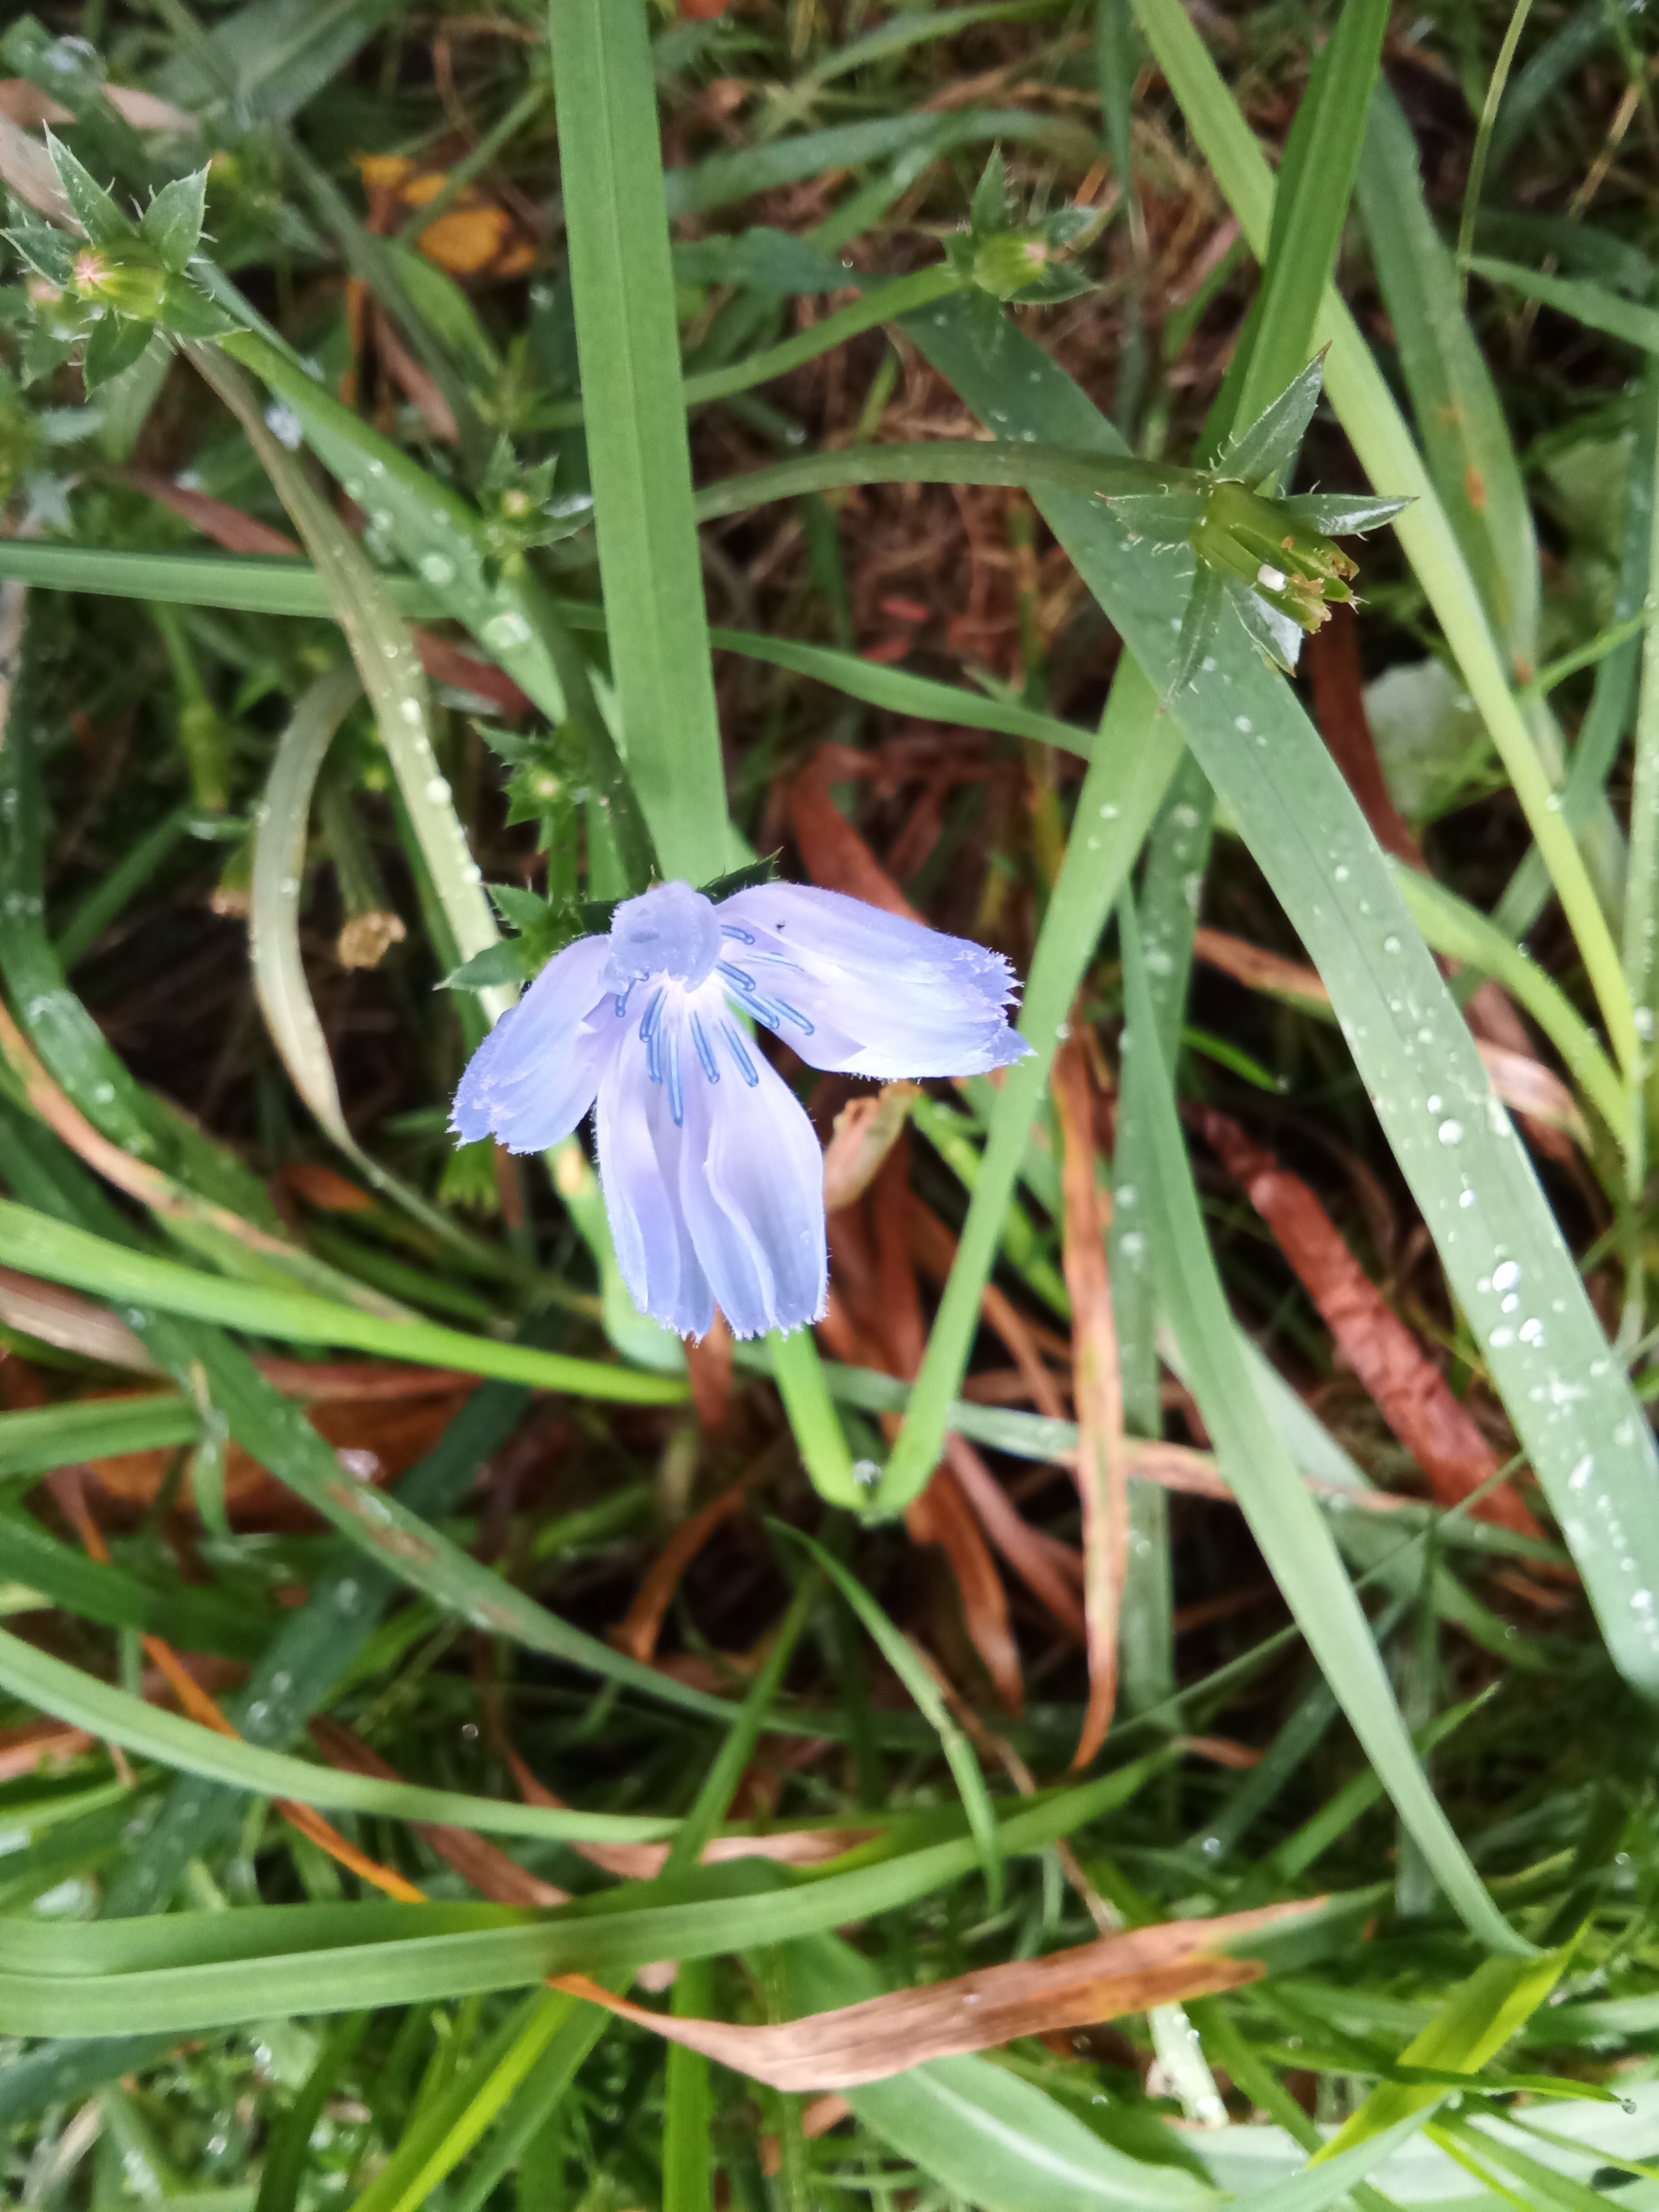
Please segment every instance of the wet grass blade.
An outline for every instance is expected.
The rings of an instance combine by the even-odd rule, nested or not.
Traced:
[[[702,883],[733,865],[696,530],[653,67],[644,9],[594,0],[553,0],[549,16],[559,131],[562,181],[601,574],[629,770],[668,875]]]
[[[328,1343],[398,1358],[622,1402],[662,1405],[683,1402],[689,1393],[680,1380],[471,1336],[431,1323],[387,1319],[307,1293],[225,1279],[172,1260],[138,1252],[9,1201],[0,1201],[0,1257],[27,1272],[112,1299],[293,1342]]]
[[[1147,1150],[1153,1172],[1145,1200],[1163,1297],[1188,1367],[1188,1379],[1230,1480],[1270,1570],[1376,1772],[1449,1899],[1474,1931],[1498,1950],[1525,1949],[1491,1901],[1421,1771],[1367,1621],[1328,1531],[1257,1401],[1237,1350],[1231,1312],[1212,1257],[1168,1083],[1148,1085],[1146,1102]],[[1152,1057],[1158,1052],[1154,1016],[1133,916],[1126,904],[1120,915],[1129,1050]]]
[[[1033,1048],[1030,1056],[1009,1070],[997,1099],[967,1218],[900,1435],[873,1502],[877,1510],[897,1511],[920,1493],[932,1475],[977,1326],[981,1293],[994,1263],[1033,1124],[1079,982],[1182,755],[1180,731],[1138,667],[1127,662],[1115,684],[1077,806],[1073,833],[1050,901],[1023,999],[1018,1029]]]
[[[1575,937],[1620,1067],[1627,1072],[1640,1062],[1639,1042],[1618,951],[1583,858],[1554,800],[1553,780],[1516,702],[1462,544],[1372,356],[1344,303],[1328,289],[1320,332],[1332,341],[1325,389],[1372,483],[1413,502],[1394,525],[1501,758]],[[1252,245],[1263,248],[1271,222],[1273,179],[1265,158],[1186,13],[1171,0],[1136,0],[1138,17],[1219,184]]]
[[[146,1758],[261,1796],[290,1798],[324,1808],[351,1809],[402,1820],[446,1822],[486,1832],[555,1839],[642,1841],[672,1834],[673,1821],[550,1809],[347,1773],[227,1737],[99,1680],[0,1630],[0,1681],[11,1695]]]

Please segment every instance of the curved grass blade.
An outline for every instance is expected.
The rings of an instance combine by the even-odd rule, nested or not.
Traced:
[[[662,1405],[684,1402],[688,1386],[677,1379],[476,1337],[430,1322],[386,1319],[301,1291],[226,1280],[172,1260],[133,1250],[11,1201],[0,1201],[0,1257],[27,1272],[119,1302],[295,1342],[334,1345],[616,1402]]]
[[[544,1808],[386,1781],[317,1765],[219,1734],[103,1682],[0,1630],[0,1682],[10,1694],[111,1742],[173,1767],[258,1795],[410,1820],[447,1822],[484,1832],[574,1841],[653,1841],[673,1834],[675,1821]]]
[[[978,1322],[982,1288],[990,1273],[1055,1050],[1069,1019],[1079,978],[1097,943],[1182,756],[1181,730],[1136,664],[1126,661],[1112,690],[1077,807],[1073,832],[1050,902],[1023,999],[1018,1029],[1033,1048],[1030,1055],[1006,1072],[974,1185],[974,1198],[900,1434],[872,1504],[884,1513],[902,1510],[930,1480]]]
[[[0,541],[0,580],[15,580],[51,590],[82,592],[276,616],[331,617],[333,611],[321,578],[306,560],[125,550],[14,539]],[[1021,704],[876,663],[835,647],[714,626],[708,632],[711,645],[812,678],[870,705],[901,714],[1036,739],[1087,757],[1093,732]],[[409,618],[434,619],[452,612],[443,596],[423,580],[393,575],[378,579],[397,611]],[[573,630],[605,630],[599,607],[526,595],[524,603],[532,617],[544,605]],[[526,693],[556,718],[564,711],[531,692]]]
[[[1216,670],[1173,699],[1171,712],[1323,975],[1355,1063],[1582,1573],[1613,1662],[1636,1686],[1659,1692],[1659,1463],[1651,1431],[1616,1363],[1530,1164],[1491,1087],[1483,1063],[1352,796],[1290,689],[1265,666],[1241,635],[1222,641]],[[1114,435],[1072,381],[1002,317],[957,304],[915,326],[917,342],[976,410],[1019,409],[1027,427],[1079,444]],[[1180,644],[1169,625],[1170,577],[1123,539],[1102,507],[1045,493],[1040,502],[1056,534],[1151,678],[1167,679]],[[938,1389],[938,1419],[955,1385],[952,1375]]]
[[[995,1812],[972,1744],[952,1717],[936,1680],[911,1644],[849,1571],[803,1532],[779,1529],[793,1537],[829,1578],[898,1677],[935,1733],[958,1789],[970,1828],[981,1849],[982,1867],[994,1911],[1001,1909],[1006,1877]]]
[[[768,1938],[785,1942],[916,1902],[973,1871],[979,1845],[962,1837],[793,1878],[771,1861],[740,1858],[671,1883],[635,1883],[548,1912],[456,1904],[257,1906],[63,1926],[0,1915],[0,2033],[90,2036],[166,2028],[182,2033],[290,2014],[341,2012],[525,1987],[555,1973],[580,1972],[600,1978],[664,1958],[710,1957],[752,1948],[762,1906]],[[1021,1806],[1000,1825],[1005,1853],[1030,1854],[1127,1802],[1169,1761],[1160,1753],[1089,1784]],[[484,1807],[501,1832],[533,1832],[507,1823],[584,1817],[460,1797],[451,1803]],[[411,1802],[448,1795],[408,1790]],[[289,1760],[308,1778],[321,1771]]]
[[[258,816],[254,842],[249,933],[254,986],[264,1018],[296,1089],[331,1139],[356,1159],[360,1152],[342,1110],[331,1056],[314,1008],[301,957],[299,921],[312,796],[328,746],[362,688],[357,670],[347,661],[319,675],[301,699],[276,749]]]
[[[1621,1069],[1628,1072],[1641,1063],[1639,1041],[1616,946],[1582,854],[1553,799],[1553,782],[1511,689],[1462,544],[1359,330],[1334,289],[1327,289],[1319,333],[1331,343],[1326,390],[1371,483],[1413,501],[1393,526],[1445,635],[1504,767],[1573,933]],[[1273,180],[1266,160],[1187,14],[1170,0],[1135,0],[1137,15],[1199,143],[1255,250],[1264,247],[1271,221]]]
[[[1167,1080],[1148,1084],[1143,1097],[1147,1152],[1153,1171],[1144,1200],[1164,1299],[1187,1364],[1190,1383],[1241,1505],[1270,1570],[1376,1771],[1451,1903],[1480,1938],[1502,1952],[1527,1951],[1493,1905],[1422,1771],[1365,1618],[1330,1534],[1256,1398],[1237,1349],[1231,1312],[1215,1270]],[[1119,910],[1128,1032],[1133,1054],[1158,1054],[1156,1021],[1133,914],[1127,903]]]
[[[293,456],[270,434],[248,384],[236,368],[207,346],[191,349],[198,368],[237,418],[324,580],[374,710],[398,781],[398,790],[463,961],[500,942],[494,915],[432,747],[426,682],[405,627],[385,594],[365,556],[312,485]],[[516,1001],[515,988],[495,985],[480,993],[480,1000],[494,1018]]]

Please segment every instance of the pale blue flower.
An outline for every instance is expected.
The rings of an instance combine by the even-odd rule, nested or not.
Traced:
[[[808,1064],[880,1080],[981,1073],[1017,1061],[1030,1050],[1006,1018],[1016,983],[1002,957],[831,891],[774,882],[740,891],[718,903],[684,882],[671,882],[619,905],[608,935],[584,937],[556,956],[473,1057],[457,1093],[452,1127],[468,1142],[492,1135],[514,1152],[542,1151],[568,1137],[595,1103],[599,1170],[619,1265],[639,1308],[684,1335],[704,1335],[718,1304],[739,1337],[796,1328],[823,1316],[828,1291],[822,1152],[807,1115],[740,1018],[776,1033]]]

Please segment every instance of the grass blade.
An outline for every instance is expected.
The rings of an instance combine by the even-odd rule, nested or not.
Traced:
[[[565,214],[600,564],[629,769],[667,873],[700,884],[738,863],[729,830],[696,530],[653,77],[644,0],[552,0],[550,13]]]
[[[1154,1171],[1146,1200],[1163,1296],[1188,1367],[1189,1381],[1256,1540],[1309,1644],[1396,1807],[1453,1905],[1482,1939],[1502,1951],[1524,1949],[1493,1905],[1422,1773],[1365,1619],[1329,1533],[1255,1398],[1237,1348],[1232,1321],[1208,1245],[1170,1092],[1159,1084],[1146,1091],[1147,1148]],[[1133,914],[1126,905],[1120,911],[1128,1030],[1134,1054],[1158,1052],[1154,1016]]]
[[[1640,1061],[1639,1042],[1615,945],[1582,854],[1553,800],[1553,781],[1511,691],[1462,544],[1370,354],[1344,303],[1328,289],[1320,329],[1332,342],[1325,390],[1373,483],[1414,502],[1394,525],[1493,740],[1571,927],[1621,1068],[1628,1071]],[[1189,123],[1249,240],[1261,248],[1270,228],[1273,183],[1264,157],[1187,15],[1170,0],[1135,0],[1139,20]],[[1512,633],[1523,611],[1511,605]]]

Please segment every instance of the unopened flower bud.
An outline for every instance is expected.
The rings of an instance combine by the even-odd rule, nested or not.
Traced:
[[[1004,233],[983,240],[975,253],[972,266],[973,282],[981,289],[999,299],[1011,299],[1038,280],[1049,265],[1052,252],[1045,238],[1038,233]]]
[[[143,321],[155,321],[160,314],[167,284],[167,272],[158,263],[106,246],[89,246],[76,253],[72,270],[73,287],[82,299],[108,307],[123,314]]]

